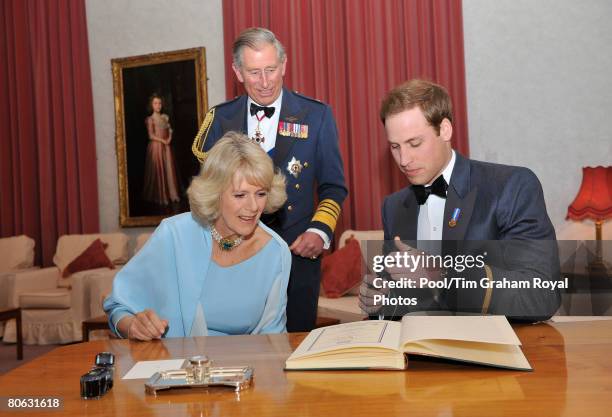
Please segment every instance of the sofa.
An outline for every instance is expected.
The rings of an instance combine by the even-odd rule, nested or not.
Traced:
[[[48,344],[69,343],[81,340],[81,322],[91,316],[89,297],[90,275],[101,272],[113,271],[113,275],[128,259],[128,236],[123,233],[105,233],[101,234],[65,235],[59,238],[53,260],[55,266],[44,268],[14,272],[8,276],[9,289],[7,295],[7,307],[20,307],[22,311],[23,340],[25,344]],[[101,242],[106,259],[111,262],[107,267],[91,268],[72,273],[66,277],[62,276],[66,270],[74,267],[76,258],[82,258],[86,250]],[[5,327],[4,342],[14,342],[16,338],[15,322],[11,320]]]

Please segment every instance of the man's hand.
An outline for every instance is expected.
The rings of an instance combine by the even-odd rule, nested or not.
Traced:
[[[439,280],[440,276],[440,269],[432,267],[428,268],[422,267],[420,263],[415,266],[411,261],[409,266],[400,266],[386,267],[385,270],[389,275],[391,279],[398,280],[405,278],[412,278],[417,285],[417,288],[420,288],[420,278],[426,278],[431,281]],[[398,251],[389,254],[395,257],[398,252],[401,254],[400,259],[403,259],[404,253],[411,257],[422,256],[428,256],[428,254],[410,246],[402,242],[397,235],[394,239],[394,243]]]
[[[382,305],[374,306],[374,295],[383,295],[388,296],[390,292],[389,288],[386,287],[380,288],[375,287],[373,283],[374,279],[378,276],[369,274],[364,277],[363,283],[360,285],[359,300],[359,306],[363,312],[369,315],[376,315],[382,309]]]
[[[296,238],[289,248],[294,254],[302,257],[314,259],[320,255],[323,249],[324,244],[323,239],[316,233],[307,231],[302,234]]]
[[[122,334],[126,334],[129,339],[145,341],[149,341],[153,339],[160,339],[165,332],[168,325],[168,320],[160,319],[156,313],[152,309],[147,309],[133,316],[123,319],[118,323],[119,329]]]

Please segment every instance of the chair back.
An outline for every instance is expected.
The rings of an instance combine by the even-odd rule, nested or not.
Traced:
[[[17,270],[30,268],[34,265],[35,245],[35,241],[31,238],[25,235],[21,235],[19,236],[0,238],[0,272],[16,271]]]
[[[119,233],[84,234],[64,235],[59,238],[53,260],[54,264],[62,271],[77,257],[90,246],[93,241],[99,238],[104,243],[109,244],[104,251],[113,264],[118,265],[123,265],[128,261],[129,257],[128,245],[129,243],[129,238],[126,234],[118,232]],[[70,287],[72,283],[70,277],[66,278],[61,278],[61,272],[58,282],[58,287]]]

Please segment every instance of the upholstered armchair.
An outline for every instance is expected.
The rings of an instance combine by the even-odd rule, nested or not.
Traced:
[[[32,238],[24,235],[10,237],[0,238],[0,310],[9,308],[8,297],[9,299],[9,291],[11,287],[11,274],[17,272],[27,270],[34,268],[35,242]],[[0,338],[3,334],[4,322],[0,322]]]
[[[83,341],[102,339],[108,338],[109,334],[108,324],[108,320],[103,308],[103,303],[106,297],[111,293],[114,279],[119,270],[116,269],[112,270],[106,270],[93,272],[88,275],[88,296],[90,317],[82,323]],[[144,245],[151,235],[151,233],[142,233],[137,238],[133,253],[136,254]]]
[[[26,270],[32,269],[34,262],[34,255],[35,241],[24,235],[19,236],[2,238],[0,240],[0,309],[9,307],[9,276],[14,273]]]
[[[90,317],[97,317],[105,315],[102,305],[105,298],[112,292],[113,280],[119,269],[113,270],[105,270],[93,271],[88,277],[88,289],[89,293],[88,298],[90,305],[89,304]],[[136,254],[144,245],[151,235],[151,233],[143,233],[137,236],[133,254]]]
[[[89,276],[93,273],[107,271],[114,272],[128,261],[128,236],[122,233],[106,233],[108,234],[66,235],[59,238],[53,261],[56,266],[35,270],[13,273],[11,277],[11,288],[8,295],[8,305],[22,308],[22,323],[24,344],[44,344],[67,343],[81,340],[81,321],[91,317],[89,295]],[[90,248],[97,246],[106,255],[105,259],[111,263],[105,267],[87,267],[88,262],[92,262],[91,257],[83,256],[91,252]],[[15,324],[10,322],[5,327],[4,341],[11,342],[15,340]],[[70,275],[64,272],[73,271]],[[101,242],[96,242],[98,238]]]
[[[34,255],[35,241],[31,238],[25,235],[10,237],[0,238],[0,274],[33,268],[34,263]]]

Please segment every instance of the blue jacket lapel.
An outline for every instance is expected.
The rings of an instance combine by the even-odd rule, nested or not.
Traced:
[[[243,94],[239,99],[232,103],[233,109],[228,113],[232,115],[230,118],[220,118],[220,122],[223,132],[233,131],[242,132],[248,135],[248,128],[247,121],[248,115],[247,108],[247,96]]]
[[[472,215],[477,194],[477,188],[471,189],[470,178],[470,161],[456,152],[456,160],[447,194],[447,199],[444,212],[443,240],[463,240],[467,230]],[[418,216],[420,207],[417,202],[412,187],[408,187],[406,195],[402,205],[397,207],[397,211],[394,217],[394,226],[392,230],[399,231],[399,235],[402,240],[407,240],[411,241],[417,239]],[[452,217],[453,212],[456,208],[460,208],[460,214],[454,227],[449,227],[449,222]]]
[[[470,161],[456,152],[456,159],[447,193],[447,200],[445,206],[443,221],[443,240],[463,240],[465,236],[472,215],[477,194],[477,187],[471,189],[470,178]],[[452,227],[448,224],[452,217],[454,210],[458,208],[460,213],[455,226]]]
[[[395,225],[394,230],[399,231],[399,237],[403,240],[416,241],[417,237],[417,230],[418,216],[420,208],[418,204],[412,187],[407,188],[407,195],[403,202],[403,204],[398,206],[398,211],[395,216]]]
[[[302,124],[308,112],[306,108],[301,108],[299,103],[294,93],[283,87],[283,95],[281,108],[281,112],[279,118],[279,122],[295,123]],[[284,163],[291,148],[297,139],[294,137],[279,135],[277,130],[274,155],[274,164],[282,169]]]

